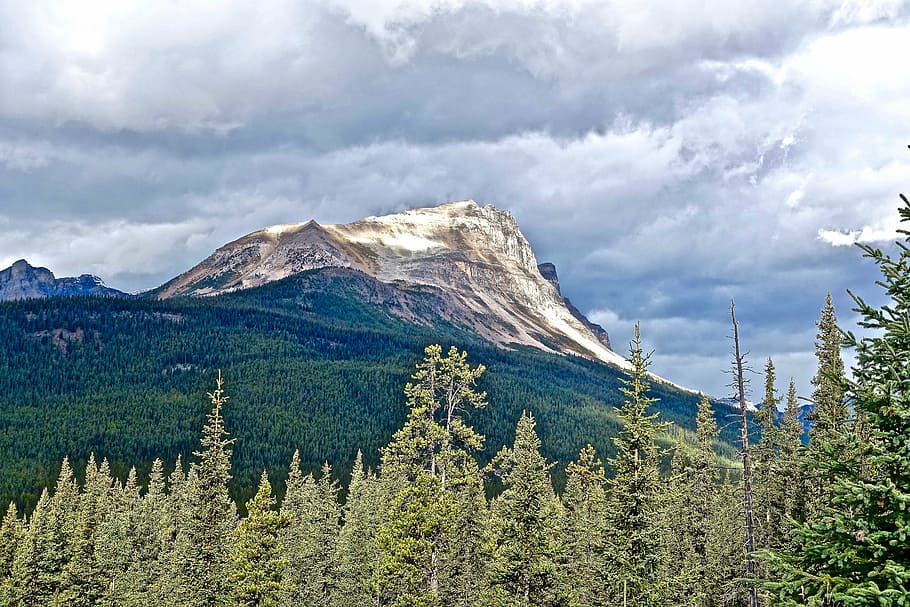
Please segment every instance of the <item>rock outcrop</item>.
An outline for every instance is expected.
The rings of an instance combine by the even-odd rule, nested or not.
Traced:
[[[489,205],[483,207],[470,200],[378,217],[370,217],[349,224],[321,226],[314,221],[297,224],[274,226],[252,233],[222,247],[197,266],[160,287],[155,294],[160,298],[179,296],[207,296],[258,286],[304,271],[321,268],[348,268],[360,271],[383,282],[404,287],[418,285],[436,287],[450,299],[450,304],[461,311],[459,318],[475,332],[497,344],[523,344],[546,350],[578,355],[626,367],[628,362],[610,349],[606,331],[592,323],[562,295],[552,263],[539,266],[534,253],[512,214]]]
[[[123,292],[107,287],[100,278],[89,274],[84,274],[77,277],[56,278],[52,272],[46,268],[32,266],[25,260],[18,260],[9,267],[0,271],[0,301],[63,296],[94,295],[123,297],[127,295]]]

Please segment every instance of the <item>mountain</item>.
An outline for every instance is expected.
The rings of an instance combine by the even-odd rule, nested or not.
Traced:
[[[89,274],[84,274],[77,277],[56,278],[52,272],[46,268],[32,266],[25,260],[18,260],[9,267],[0,271],[0,301],[6,301],[35,298],[94,295],[99,296],[126,297],[125,293],[106,286],[100,278]]]
[[[538,262],[510,213],[464,201],[336,226],[321,226],[315,222],[266,228],[223,246],[201,264],[142,297],[51,297],[0,302],[0,399],[0,500],[34,506],[42,487],[52,481],[64,456],[79,470],[90,453],[109,460],[112,470],[122,478],[135,463],[142,479],[155,457],[172,464],[177,454],[191,460],[208,407],[205,395],[221,369],[230,399],[223,413],[234,443],[232,492],[242,502],[250,497],[264,468],[279,484],[295,449],[305,470],[316,471],[327,461],[343,474],[361,449],[367,465],[377,466],[379,451],[405,419],[403,388],[427,344],[454,345],[488,368],[479,387],[488,393],[489,407],[471,414],[470,423],[488,438],[480,462],[487,462],[508,440],[523,409],[532,412],[559,485],[564,466],[589,442],[604,459],[616,453],[613,438],[622,426],[614,408],[622,403],[623,358],[610,350],[607,332],[587,320],[561,293],[555,266]],[[664,446],[694,430],[698,395],[664,382],[654,382],[651,391],[662,419],[675,425],[662,439]],[[735,457],[736,430],[724,419],[730,410],[720,406],[716,416],[724,428],[719,446],[728,461]]]
[[[256,287],[305,271],[322,268],[348,268],[404,290],[419,288],[435,289],[441,305],[436,314],[498,345],[524,344],[549,352],[577,355],[627,368],[628,362],[610,349],[608,333],[588,319],[561,294],[554,264],[539,264],[531,247],[511,213],[468,200],[365,219],[348,224],[323,226],[314,221],[264,228],[225,245],[201,263],[153,292],[160,299],[189,295],[210,296]]]

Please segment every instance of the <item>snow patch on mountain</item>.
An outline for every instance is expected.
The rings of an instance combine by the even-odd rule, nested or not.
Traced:
[[[518,343],[551,352],[577,355],[629,369],[629,362],[609,348],[609,337],[600,326],[590,322],[561,293],[553,264],[539,265],[534,253],[510,212],[464,200],[382,216],[372,216],[347,224],[321,226],[316,221],[270,226],[223,246],[194,268],[159,288],[157,296],[163,298],[181,295],[212,295],[257,286],[307,270],[322,268],[346,268],[360,271],[387,284],[435,287],[445,294],[450,309],[462,311],[458,319],[485,339],[504,346]]]

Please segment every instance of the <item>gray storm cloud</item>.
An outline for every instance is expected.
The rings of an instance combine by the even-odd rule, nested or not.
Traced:
[[[750,349],[759,360],[774,355],[781,376],[795,375],[803,394],[809,392],[815,319],[828,289],[849,323],[847,287],[872,295],[875,270],[850,246],[854,242],[886,243],[895,237],[897,193],[909,184],[910,76],[901,64],[910,51],[910,6],[905,2],[641,2],[537,1],[324,0],[268,2],[0,2],[0,266],[23,256],[62,275],[93,271],[123,290],[152,287],[189,267],[222,243],[265,225],[310,219],[333,222],[467,197],[513,211],[541,259],[557,262],[564,290],[611,331],[619,348],[637,319],[655,352],[655,371],[682,383],[725,394],[729,298],[736,296]]]

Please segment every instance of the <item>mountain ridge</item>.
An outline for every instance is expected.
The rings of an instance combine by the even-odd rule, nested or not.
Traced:
[[[31,265],[24,259],[20,259],[7,268],[0,270],[0,301],[10,301],[23,299],[94,295],[121,297],[127,297],[126,293],[106,286],[99,277],[89,274],[83,274],[77,277],[66,277],[58,278],[47,268]]]
[[[489,341],[502,346],[517,344],[533,346],[548,352],[579,355],[628,369],[627,360],[610,349],[609,335],[599,326],[591,322],[561,293],[553,264],[540,264],[512,214],[491,205],[481,206],[471,199],[380,216],[371,216],[348,224],[322,225],[315,221],[265,227],[224,245],[203,261],[155,290],[152,295],[160,299],[178,296],[210,296],[258,286],[308,270],[330,267],[355,269],[389,284],[408,286],[425,285],[441,289],[461,313],[470,328]]]

